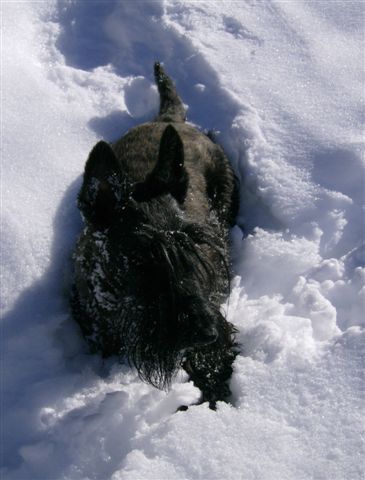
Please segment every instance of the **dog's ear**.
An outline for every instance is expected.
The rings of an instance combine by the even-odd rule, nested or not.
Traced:
[[[160,143],[158,161],[151,173],[147,177],[145,181],[135,185],[133,196],[136,201],[146,201],[156,196],[169,193],[174,196],[179,203],[183,203],[186,195],[188,183],[188,177],[184,165],[184,150],[182,141],[178,133],[172,125],[168,125],[164,131]]]
[[[93,148],[86,163],[85,168],[82,186],[78,198],[78,206],[84,217],[88,222],[97,228],[108,228],[113,222],[117,212],[117,207],[121,191],[121,175],[119,163],[110,145],[100,140]]]

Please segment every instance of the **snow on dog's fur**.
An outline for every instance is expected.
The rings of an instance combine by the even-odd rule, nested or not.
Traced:
[[[229,292],[229,265],[227,249],[228,229],[234,218],[236,210],[234,176],[222,149],[209,138],[185,122],[185,110],[172,82],[160,65],[155,63],[155,76],[160,95],[160,112],[155,121],[134,128],[112,146],[102,141],[93,148],[87,161],[78,203],[86,224],[75,251],[75,280],[72,304],[74,316],[93,350],[101,352],[104,356],[117,355],[135,366],[141,378],[159,388],[168,387],[175,372],[183,366],[202,393],[202,401],[208,401],[213,409],[217,400],[226,400],[230,394],[227,383],[232,372],[232,363],[235,357],[234,329],[218,308]]]

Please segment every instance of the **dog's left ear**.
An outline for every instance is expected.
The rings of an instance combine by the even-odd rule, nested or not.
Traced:
[[[118,160],[115,155],[110,145],[100,140],[93,148],[86,163],[82,187],[78,196],[78,206],[85,219],[96,228],[108,228],[115,220],[118,214],[118,208],[121,203],[124,184]]]
[[[157,196],[169,193],[176,198],[179,203],[183,203],[186,195],[188,183],[188,177],[184,165],[184,150],[182,141],[178,133],[172,125],[168,125],[164,131],[160,143],[158,161],[151,173],[147,176],[146,181],[136,184],[133,195],[134,199],[138,201],[146,201]]]

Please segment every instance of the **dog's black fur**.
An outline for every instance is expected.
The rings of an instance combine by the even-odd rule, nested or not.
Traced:
[[[93,351],[100,351],[104,356],[119,355],[136,368],[141,378],[159,388],[168,387],[175,372],[182,366],[202,392],[202,401],[208,401],[213,409],[217,400],[227,400],[230,394],[227,384],[232,372],[232,363],[236,355],[233,326],[224,319],[219,307],[229,292],[229,265],[227,249],[228,228],[235,218],[236,208],[234,175],[221,148],[185,121],[185,110],[172,82],[160,65],[155,63],[155,77],[160,95],[160,112],[155,121],[134,128],[112,146],[101,141],[92,150],[86,164],[83,183],[77,202],[87,225],[78,242],[75,253],[75,281],[72,303],[73,313]]]

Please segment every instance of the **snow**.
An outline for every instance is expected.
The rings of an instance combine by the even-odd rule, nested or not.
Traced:
[[[365,165],[363,152],[364,84],[364,4],[359,1],[247,1],[238,2],[182,1],[126,2],[113,0],[106,2],[2,2],[2,208],[1,330],[2,346],[2,454],[1,477],[7,480],[59,479],[166,480],[228,479],[257,480],[360,480],[364,477],[363,444],[365,277],[364,217]],[[215,130],[241,180],[241,208],[237,225],[232,231],[232,258],[235,272],[231,296],[223,307],[237,328],[241,351],[235,363],[231,384],[234,406],[221,404],[215,413],[203,404],[175,414],[177,407],[198,401],[199,393],[182,371],[168,393],[142,383],[132,368],[90,354],[69,312],[70,256],[82,224],[75,203],[85,160],[93,145],[100,139],[115,140],[133,126],[153,118],[158,108],[158,95],[152,79],[152,65],[157,58],[165,64],[188,108],[188,120],[207,130]]]

